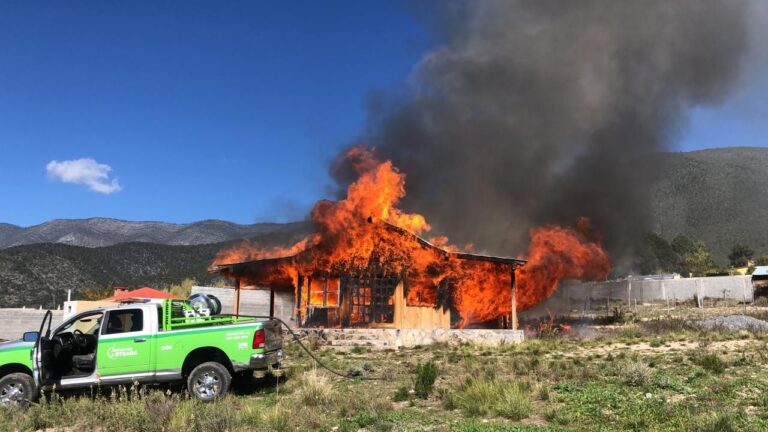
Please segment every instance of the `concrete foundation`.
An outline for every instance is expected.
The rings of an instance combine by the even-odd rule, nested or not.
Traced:
[[[316,338],[319,344],[340,349],[347,349],[355,347],[367,347],[373,349],[391,349],[406,348],[441,343],[454,344],[467,343],[476,345],[495,346],[524,342],[524,330],[487,329],[353,329],[301,329],[297,332],[311,338]]]

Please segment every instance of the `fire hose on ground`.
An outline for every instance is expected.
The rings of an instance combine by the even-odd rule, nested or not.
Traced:
[[[335,375],[346,379],[365,380],[384,380],[384,377],[370,377],[347,374],[337,371],[331,368],[324,363],[307,347],[303,343],[300,336],[290,328],[290,326],[280,318],[267,316],[251,316],[252,318],[267,319],[278,321],[281,323],[292,336],[292,341],[297,343],[320,367]]]

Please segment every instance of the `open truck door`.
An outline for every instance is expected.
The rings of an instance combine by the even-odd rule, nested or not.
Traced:
[[[36,388],[39,390],[45,386],[53,384],[54,380],[53,365],[53,346],[51,338],[52,311],[48,310],[45,315],[41,323],[36,342],[32,353],[33,367],[33,376]]]

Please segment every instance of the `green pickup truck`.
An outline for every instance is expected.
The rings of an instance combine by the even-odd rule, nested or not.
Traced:
[[[83,312],[69,319],[51,331],[51,313],[46,314],[38,332],[26,332],[22,340],[0,344],[0,403],[25,403],[36,400],[41,390],[85,388],[99,386],[183,382],[192,396],[203,401],[210,401],[227,393],[234,378],[250,375],[253,371],[279,366],[283,358],[281,321],[241,316],[213,315],[207,310],[201,311],[188,301],[165,300],[160,303],[129,303]]]

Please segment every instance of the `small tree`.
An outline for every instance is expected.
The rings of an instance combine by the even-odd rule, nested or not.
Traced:
[[[747,266],[749,262],[752,258],[754,254],[754,250],[744,244],[738,243],[733,245],[731,253],[728,256],[731,266],[736,267],[743,267]]]
[[[704,241],[695,241],[694,243],[693,251],[689,254],[683,257],[682,263],[683,267],[695,276],[703,276],[715,269],[715,264],[711,253],[706,248]]]
[[[768,254],[758,256],[755,260],[755,265],[760,266],[768,266]]]
[[[681,257],[694,253],[696,249],[696,242],[691,239],[683,234],[679,234],[672,240],[671,245],[672,249]]]
[[[700,240],[693,240],[681,233],[673,239],[671,243],[672,248],[678,256],[677,272],[683,275],[705,276],[708,273],[712,272],[715,268],[715,264],[712,255],[708,250],[704,242]]]
[[[424,363],[419,363],[416,367],[416,374],[414,380],[414,388],[417,396],[422,399],[427,399],[433,390],[433,387],[438,375],[438,368],[435,362],[431,361]]]

